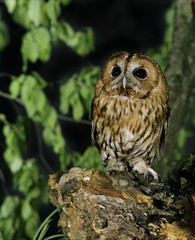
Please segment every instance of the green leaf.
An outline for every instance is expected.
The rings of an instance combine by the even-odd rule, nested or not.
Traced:
[[[21,50],[23,61],[23,70],[25,71],[27,67],[27,62],[29,61],[33,62],[33,63],[37,61],[39,57],[39,51],[36,43],[34,39],[34,31],[29,31],[31,32],[28,32],[24,35],[23,36]]]
[[[47,100],[45,95],[43,91],[41,90],[42,86],[42,82],[39,83],[35,77],[31,75],[27,75],[21,89],[21,98],[24,104],[29,117],[34,119],[35,120],[39,119],[40,118],[36,118],[36,114],[39,114],[45,111],[45,108]]]
[[[21,50],[23,61],[23,70],[25,71],[27,67],[27,62],[30,61],[33,63],[34,63],[38,60],[40,60],[44,62],[48,60],[50,56],[51,51],[50,40],[50,36],[49,32],[46,28],[42,27],[40,27],[29,31],[23,36]]]
[[[40,218],[37,212],[38,211],[33,211],[30,217],[25,223],[25,231],[28,237],[28,239],[32,239],[32,237],[35,233],[36,229],[39,227],[40,223]]]
[[[34,105],[33,97],[36,87],[36,79],[32,76],[29,75],[28,77],[27,75],[24,83],[21,89],[21,98],[25,106],[27,112],[29,116],[29,117],[33,117],[35,114],[37,110],[37,106]]]
[[[7,148],[6,149],[4,153],[4,155],[6,162],[8,165],[12,173],[16,173],[17,172],[21,169],[23,164],[23,160],[20,152],[18,135],[14,132],[11,126],[11,125],[6,124],[3,128],[3,132],[6,139]]]
[[[92,29],[90,28],[83,32],[74,32],[73,28],[66,22],[64,21],[65,22],[58,23],[56,26],[57,31],[56,32],[58,36],[59,40],[63,41],[64,42],[70,47],[76,51],[76,53],[82,56],[84,56],[86,55],[94,49],[94,38]]]
[[[60,87],[60,91],[62,95],[66,98],[72,97],[70,96],[77,90],[75,80],[76,82],[76,77],[78,76],[74,75],[67,81],[67,82]]]
[[[16,6],[16,0],[5,0],[5,4],[8,10],[8,11],[10,14],[13,13],[14,10]]]
[[[43,136],[44,140],[46,143],[46,144],[51,145],[53,145],[54,139],[55,141],[55,136],[53,130],[49,128],[44,128],[43,132]]]
[[[64,99],[63,101],[61,98],[60,106],[60,110],[63,114],[67,114],[69,110],[70,103],[69,103],[68,99]]]
[[[4,151],[4,156],[7,163],[10,169],[13,174],[17,173],[22,167],[23,163],[23,160],[21,156],[20,152],[18,148],[15,147],[17,146],[13,146],[13,148],[7,148],[5,152]]]
[[[39,73],[34,71],[34,72],[31,73],[32,76],[36,78],[37,83],[40,88],[45,88],[47,85],[46,81],[43,79]]]
[[[36,199],[41,197],[39,196],[43,197],[42,196],[44,190],[41,188],[43,187],[38,185],[37,187],[34,183],[35,186],[29,191],[28,189],[28,191],[27,200],[30,201],[33,199]]]
[[[74,119],[78,121],[79,120],[81,119],[84,113],[83,105],[81,103],[79,99],[78,102],[77,100],[73,106],[73,115]]]
[[[33,105],[37,112],[41,112],[44,111],[44,108],[46,104],[46,100],[47,102],[45,95],[42,90],[36,89],[36,91],[32,92],[31,99],[31,101]]]
[[[14,238],[14,234],[15,234],[17,229],[16,228],[15,226],[13,229],[13,227],[15,224],[15,219],[11,218],[8,218],[4,219],[0,219],[0,234],[1,240],[12,240]]]
[[[69,40],[74,37],[74,31],[70,25],[66,22],[65,21],[61,23],[59,23],[57,24],[59,39],[63,41],[67,42],[71,41]],[[72,45],[75,45],[75,43],[72,43]],[[70,43],[71,45],[71,42]]]
[[[28,3],[28,9],[27,14],[30,20],[35,26],[39,26],[41,17],[41,0],[29,0]]]
[[[14,98],[18,96],[20,92],[21,88],[22,85],[25,79],[25,75],[24,74],[20,75],[17,79],[17,77],[13,77],[12,80],[11,84],[9,86],[9,90],[11,94],[11,96],[15,97]]]
[[[86,36],[88,43],[88,44],[90,51],[94,51],[95,42],[94,33],[92,29],[93,28],[87,28]]]
[[[80,86],[80,91],[79,91],[83,99],[89,100],[89,96],[88,98],[89,94],[89,91],[91,91],[90,87],[89,89],[87,85],[82,84],[81,88]]]
[[[4,123],[7,121],[6,116],[4,114],[0,114],[0,121]]]
[[[17,217],[19,213],[21,204],[21,200],[17,196],[13,196],[7,195],[9,196],[6,196],[2,204],[1,203],[0,214],[0,235],[4,238],[2,239],[10,240],[14,239],[14,235],[16,236],[17,231],[18,233],[19,227],[18,221]]]
[[[26,160],[23,164],[23,166],[16,181],[15,181],[20,192],[27,196],[28,200],[31,200],[29,195],[32,189],[38,184],[40,184],[41,176],[41,174],[34,160],[32,159],[28,160]]]
[[[53,146],[54,152],[60,154],[58,153],[64,152],[65,146],[65,142],[63,137],[62,132],[60,125],[58,125],[57,127],[56,125],[55,132],[55,144]]]
[[[69,101],[77,90],[76,83],[75,84],[76,79],[76,75],[75,75],[71,78],[64,84],[60,87],[60,111],[65,114],[68,113],[68,112],[70,101]]]
[[[88,54],[92,51],[94,50],[94,37],[93,32],[91,28],[87,28],[85,32],[78,32],[77,35],[79,44],[77,45],[75,49],[78,54],[82,56],[84,56]]]
[[[46,104],[43,110],[40,114],[41,114],[41,118],[43,121],[43,125],[48,128],[52,128],[51,129],[55,127],[57,120],[57,114],[56,110],[51,106],[52,105]]]
[[[15,209],[19,207],[20,205],[20,201],[18,197],[11,196],[7,196],[4,200],[3,204],[1,205],[0,212],[0,218],[6,218],[12,216],[13,212],[15,212]]]
[[[54,152],[59,154],[59,153],[64,151],[65,147],[65,142],[61,132],[61,129],[59,125],[58,125],[54,128],[56,129],[46,128],[44,129],[43,134],[44,141],[49,145],[51,145],[53,148]]]
[[[9,146],[13,147],[13,145],[20,145],[20,142],[22,142],[26,140],[24,128],[23,123],[24,125],[23,121],[19,121],[22,119],[19,117],[18,118],[16,124],[11,125],[10,123],[6,121],[6,124],[3,129],[3,133],[6,139],[6,144]]]
[[[13,20],[17,23],[25,28],[29,28],[33,25],[32,24],[29,18],[27,13],[28,11],[28,1],[24,0],[17,0],[17,5],[16,5],[14,10],[12,14]]]
[[[7,26],[0,18],[0,51],[1,51],[9,44],[10,38],[9,31]]]
[[[45,8],[46,13],[52,24],[56,24],[57,23],[57,19],[60,13],[60,6],[58,1],[54,0],[49,0],[47,3],[46,1]]]
[[[44,62],[48,60],[50,56],[51,51],[50,40],[50,34],[48,30],[46,28],[40,27],[39,29],[35,29],[34,32],[34,38],[38,48],[39,52],[39,59]]]
[[[24,220],[28,220],[28,218],[30,218],[32,214],[33,209],[32,208],[32,207],[29,202],[30,201],[27,200],[23,201],[23,202],[21,210],[21,216]]]
[[[75,158],[78,160],[73,164],[76,166],[81,166],[81,167],[89,169],[90,168],[96,168],[100,170],[103,170],[103,165],[100,160],[100,156],[96,147],[94,146],[89,146],[85,151],[82,156]]]

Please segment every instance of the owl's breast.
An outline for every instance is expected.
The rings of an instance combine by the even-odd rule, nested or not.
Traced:
[[[93,116],[92,127],[97,145],[101,148],[105,149],[109,146],[119,152],[123,153],[128,151],[132,148],[137,137],[137,133],[138,129],[134,129],[135,127],[134,125],[140,126],[142,120],[133,110],[131,102],[125,101],[125,97],[122,101],[118,98],[103,98],[96,102],[97,106],[95,107],[96,111]]]
[[[99,148],[102,153],[104,158],[108,156],[119,158],[123,158],[127,156],[131,156],[132,158],[136,158],[143,154],[143,158],[149,157],[151,159],[153,159],[159,147],[159,143],[160,135],[162,131],[163,118],[162,109],[147,102],[147,106],[143,101],[132,100],[126,97],[115,97],[111,96],[113,97],[102,98],[98,100],[95,104],[97,104],[96,109],[100,108],[94,116],[92,124],[93,122],[93,127],[95,134],[96,144]]]

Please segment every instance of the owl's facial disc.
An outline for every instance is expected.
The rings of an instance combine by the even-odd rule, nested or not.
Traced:
[[[121,92],[125,91],[125,95],[128,91],[133,92],[139,93],[141,90],[141,83],[142,81],[147,79],[147,69],[145,69],[143,65],[139,62],[135,60],[129,62],[129,58],[125,54],[125,58],[119,61],[114,62],[112,66],[111,65],[111,70],[110,72],[112,80],[111,81],[112,90],[117,90]]]

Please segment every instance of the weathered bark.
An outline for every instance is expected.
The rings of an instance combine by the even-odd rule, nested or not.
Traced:
[[[152,182],[144,180],[142,176],[129,173],[115,173],[110,176],[97,170],[87,170],[79,168],[72,168],[69,172],[54,174],[50,176],[49,182],[50,198],[53,205],[62,207],[60,215],[59,225],[64,233],[68,234],[71,240],[126,240],[134,240],[151,240],[155,239],[162,240],[164,239],[169,240],[191,240],[195,239],[195,194],[190,194],[190,196],[184,196],[182,191],[165,182]]]
[[[169,123],[168,134],[165,143],[164,150],[161,156],[161,161],[156,162],[156,169],[162,176],[166,177],[168,173],[172,171],[178,163],[176,158],[178,149],[177,143],[178,135],[179,131],[183,125],[186,114],[189,108],[189,102],[195,80],[195,1],[191,0],[175,0],[175,16],[174,25],[173,44],[172,49],[170,53],[169,60],[165,73],[168,83],[170,90],[170,107],[171,107]]]

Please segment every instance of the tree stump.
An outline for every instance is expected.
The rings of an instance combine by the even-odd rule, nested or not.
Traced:
[[[59,224],[62,231],[68,235],[71,240],[87,240],[91,239],[108,240],[134,240],[138,239],[149,240],[155,239],[178,240],[191,240],[195,239],[195,194],[185,195],[183,191],[177,188],[174,184],[161,181],[157,182],[150,179],[144,179],[141,175],[133,173],[114,172],[110,175],[94,169],[88,170],[77,167],[74,167],[68,171],[54,174],[49,176],[49,185],[50,199],[52,204],[57,207],[62,206],[60,215]]]

